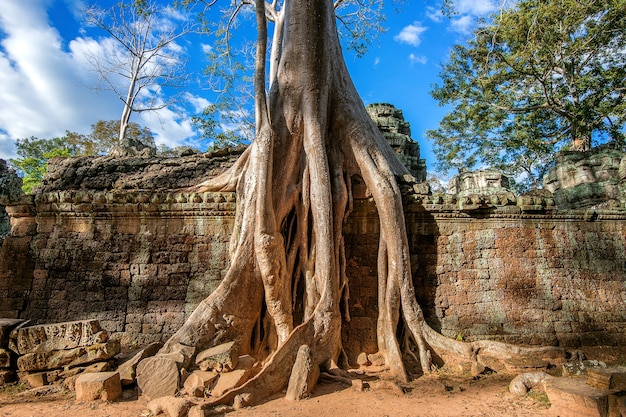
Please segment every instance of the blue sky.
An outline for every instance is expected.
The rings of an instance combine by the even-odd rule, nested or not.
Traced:
[[[33,136],[47,138],[63,135],[66,130],[89,134],[91,125],[100,120],[119,119],[123,104],[111,92],[94,90],[98,76],[87,62],[86,53],[91,48],[104,46],[110,41],[81,22],[81,10],[91,2],[79,0],[2,0],[0,11],[0,159],[15,157],[14,139]],[[388,102],[403,110],[405,118],[410,122],[413,138],[418,141],[429,170],[433,170],[434,157],[429,143],[423,136],[425,130],[436,128],[445,111],[429,95],[431,85],[438,82],[439,70],[453,44],[465,40],[477,18],[495,10],[495,0],[456,0],[458,14],[451,18],[441,17],[439,1],[407,0],[396,14],[397,5],[390,4],[386,12],[388,29],[361,59],[346,53],[347,65],[364,103]],[[156,113],[143,113],[132,120],[153,130],[157,144],[204,146],[193,139],[197,136],[189,119],[203,105],[215,98],[199,83],[191,83],[184,91],[186,99],[183,106],[166,108]],[[203,52],[212,42],[207,36],[189,36],[179,43],[188,60],[187,72],[192,76],[199,76],[207,62]],[[117,0],[99,0],[95,4],[106,8],[114,4]]]

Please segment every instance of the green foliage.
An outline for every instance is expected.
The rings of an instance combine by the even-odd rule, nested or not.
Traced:
[[[563,0],[548,2],[540,0],[521,0],[495,14],[490,22],[482,22],[466,45],[455,45],[440,75],[443,84],[433,86],[431,94],[442,105],[450,105],[451,109],[441,122],[439,128],[426,133],[434,142],[434,149],[439,161],[439,168],[444,171],[454,168],[471,168],[477,165],[485,165],[497,168],[512,176],[525,176],[527,185],[535,188],[558,150],[566,148],[580,150],[590,149],[593,139],[612,140],[623,144],[626,107],[624,100],[624,84],[626,65],[623,52],[626,48],[626,2],[622,0]]]
[[[11,165],[18,170],[23,180],[22,190],[26,193],[31,193],[35,187],[40,184],[47,170],[48,160],[55,157],[93,156],[106,153],[117,141],[120,122],[113,119],[113,121],[100,121],[92,125],[92,131],[90,135],[84,135],[66,130],[65,136],[46,139],[33,137],[20,139],[16,141],[17,152],[18,158],[10,160]],[[133,139],[140,141],[149,146],[155,147],[154,139],[150,130],[135,123],[131,122],[128,128],[127,135]]]

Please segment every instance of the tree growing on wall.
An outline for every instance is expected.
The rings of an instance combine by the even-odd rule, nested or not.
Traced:
[[[114,92],[124,105],[120,119],[118,141],[120,148],[116,150],[116,154],[126,154],[135,150],[147,149],[141,142],[135,142],[127,132],[132,114],[163,109],[172,103],[176,98],[176,94],[167,100],[163,100],[157,90],[163,88],[179,88],[185,84],[187,77],[184,72],[183,50],[176,42],[192,30],[192,26],[187,24],[177,25],[171,17],[169,8],[160,8],[151,2],[129,3],[121,2],[107,10],[93,6],[86,11],[86,19],[87,23],[101,29],[110,36],[116,46],[111,52],[94,53],[89,56],[89,62],[100,77],[99,87]]]
[[[197,191],[237,191],[237,211],[230,249],[231,265],[219,287],[201,302],[185,323],[166,343],[158,356],[145,361],[176,361],[170,353],[186,353],[185,346],[202,349],[228,341],[237,341],[242,353],[250,353],[263,365],[251,380],[215,399],[214,403],[252,404],[288,386],[291,393],[297,384],[291,381],[292,375],[307,378],[306,387],[292,395],[297,398],[308,394],[315,384],[319,370],[335,369],[342,349],[341,330],[343,321],[348,319],[348,284],[342,226],[352,207],[352,184],[354,180],[364,181],[376,203],[380,220],[380,241],[378,255],[378,318],[377,329],[378,353],[394,377],[404,380],[408,377],[398,335],[404,333],[412,343],[422,372],[431,372],[433,354],[453,354],[470,361],[476,361],[478,351],[502,357],[512,353],[540,355],[545,349],[520,349],[493,342],[465,343],[445,338],[426,324],[413,287],[400,185],[411,178],[366,112],[345,66],[337,32],[334,4],[331,0],[294,0],[286,2],[280,12],[280,24],[276,24],[269,72],[266,72],[267,17],[277,5],[257,0],[255,6],[258,35],[254,75],[255,139],[229,171],[196,187]],[[143,380],[150,380],[150,366],[145,364]],[[272,84],[268,91],[265,80],[268,74]]]
[[[454,47],[440,74],[441,84],[434,86],[431,93],[441,105],[450,105],[451,109],[442,120],[438,129],[426,133],[435,142],[434,150],[443,169],[486,165],[496,167],[512,175],[525,174],[536,188],[556,151],[565,149],[585,151],[591,147],[593,138],[609,139],[623,145],[626,116],[625,92],[626,64],[624,53],[626,46],[626,7],[621,0],[580,1],[574,0],[550,1],[524,0],[496,12],[490,21],[480,24],[467,44]]]

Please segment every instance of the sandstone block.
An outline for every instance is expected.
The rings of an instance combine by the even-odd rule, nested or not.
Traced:
[[[47,372],[39,372],[37,373],[28,373],[20,374],[20,381],[24,382],[31,386],[31,387],[36,388],[44,386],[48,384],[47,377]]]
[[[158,356],[154,356],[141,361],[137,367],[137,382],[139,394],[151,399],[175,395],[178,390],[180,382],[179,368],[176,362],[171,359]]]
[[[17,361],[18,369],[22,371],[37,371],[58,369],[67,366],[76,366],[95,362],[108,360],[120,352],[120,341],[112,340],[105,343],[99,343],[89,346],[83,346],[67,350],[59,350],[44,352],[30,353],[19,357]]]
[[[367,366],[371,365],[371,363],[366,352],[361,352],[357,357],[357,364],[360,366]]]
[[[148,410],[150,410],[152,416],[162,413],[169,417],[183,417],[187,416],[187,413],[193,404],[184,398],[169,396],[158,398],[150,401],[147,405]]]
[[[619,417],[626,416],[626,392],[621,392],[613,395],[609,395],[609,406],[608,417]]]
[[[196,364],[204,371],[213,369],[219,372],[224,371],[229,371],[235,369],[239,356],[239,349],[235,342],[231,342],[222,344],[200,352],[196,357]]]
[[[608,366],[603,362],[595,360],[581,360],[583,361],[569,362],[562,364],[562,376],[577,376],[586,375],[589,369],[603,369]]]
[[[162,343],[155,342],[149,345],[139,351],[131,358],[120,365],[117,370],[120,375],[120,379],[123,386],[127,386],[131,385],[135,382],[136,374],[136,369],[139,362],[144,359],[155,355],[162,346]]]
[[[122,391],[119,374],[116,372],[100,372],[96,373],[84,373],[78,376],[75,383],[76,397],[76,401],[91,401],[100,399],[107,401],[114,401],[122,397]]]
[[[311,348],[307,345],[303,345],[299,347],[289,380],[286,396],[287,400],[300,400],[309,396],[319,376],[320,372],[319,368],[312,360],[312,353]]]
[[[211,371],[205,371],[197,370],[190,374],[187,378],[184,383],[185,392],[192,396],[197,397],[203,397],[206,390],[208,388],[215,382],[219,375],[217,372]]]
[[[587,372],[587,383],[591,386],[602,389],[609,390],[613,389],[626,390],[626,367],[618,367],[616,368],[609,368],[589,369]]]
[[[239,386],[246,382],[250,377],[252,368],[255,362],[254,358],[250,357],[248,354],[239,358],[237,367],[232,372],[221,373],[214,388],[211,391],[211,396],[218,397],[230,390]]]
[[[32,326],[19,328],[11,333],[12,344],[11,349],[22,355],[34,353],[46,352],[56,350],[64,350],[104,343],[108,340],[107,333],[101,329],[98,320],[85,320],[79,321]]]
[[[608,397],[612,392],[589,386],[583,381],[579,379],[565,378],[552,378],[544,383],[546,394],[550,401],[553,412],[561,417],[578,417],[582,416],[595,417],[605,417],[608,412]]]

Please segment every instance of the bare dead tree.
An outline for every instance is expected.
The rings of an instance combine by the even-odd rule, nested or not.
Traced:
[[[93,6],[85,11],[86,22],[104,31],[113,41],[115,49],[90,53],[88,60],[100,78],[97,88],[113,91],[124,104],[120,120],[119,147],[116,152],[124,154],[141,145],[125,135],[132,114],[163,109],[175,102],[178,95],[171,95],[166,100],[158,93],[159,89],[170,87],[179,88],[186,84],[185,64],[182,47],[177,44],[178,40],[193,30],[194,25],[185,20],[179,24],[170,14],[171,9],[161,8],[150,2],[142,5],[121,2],[107,10]]]

